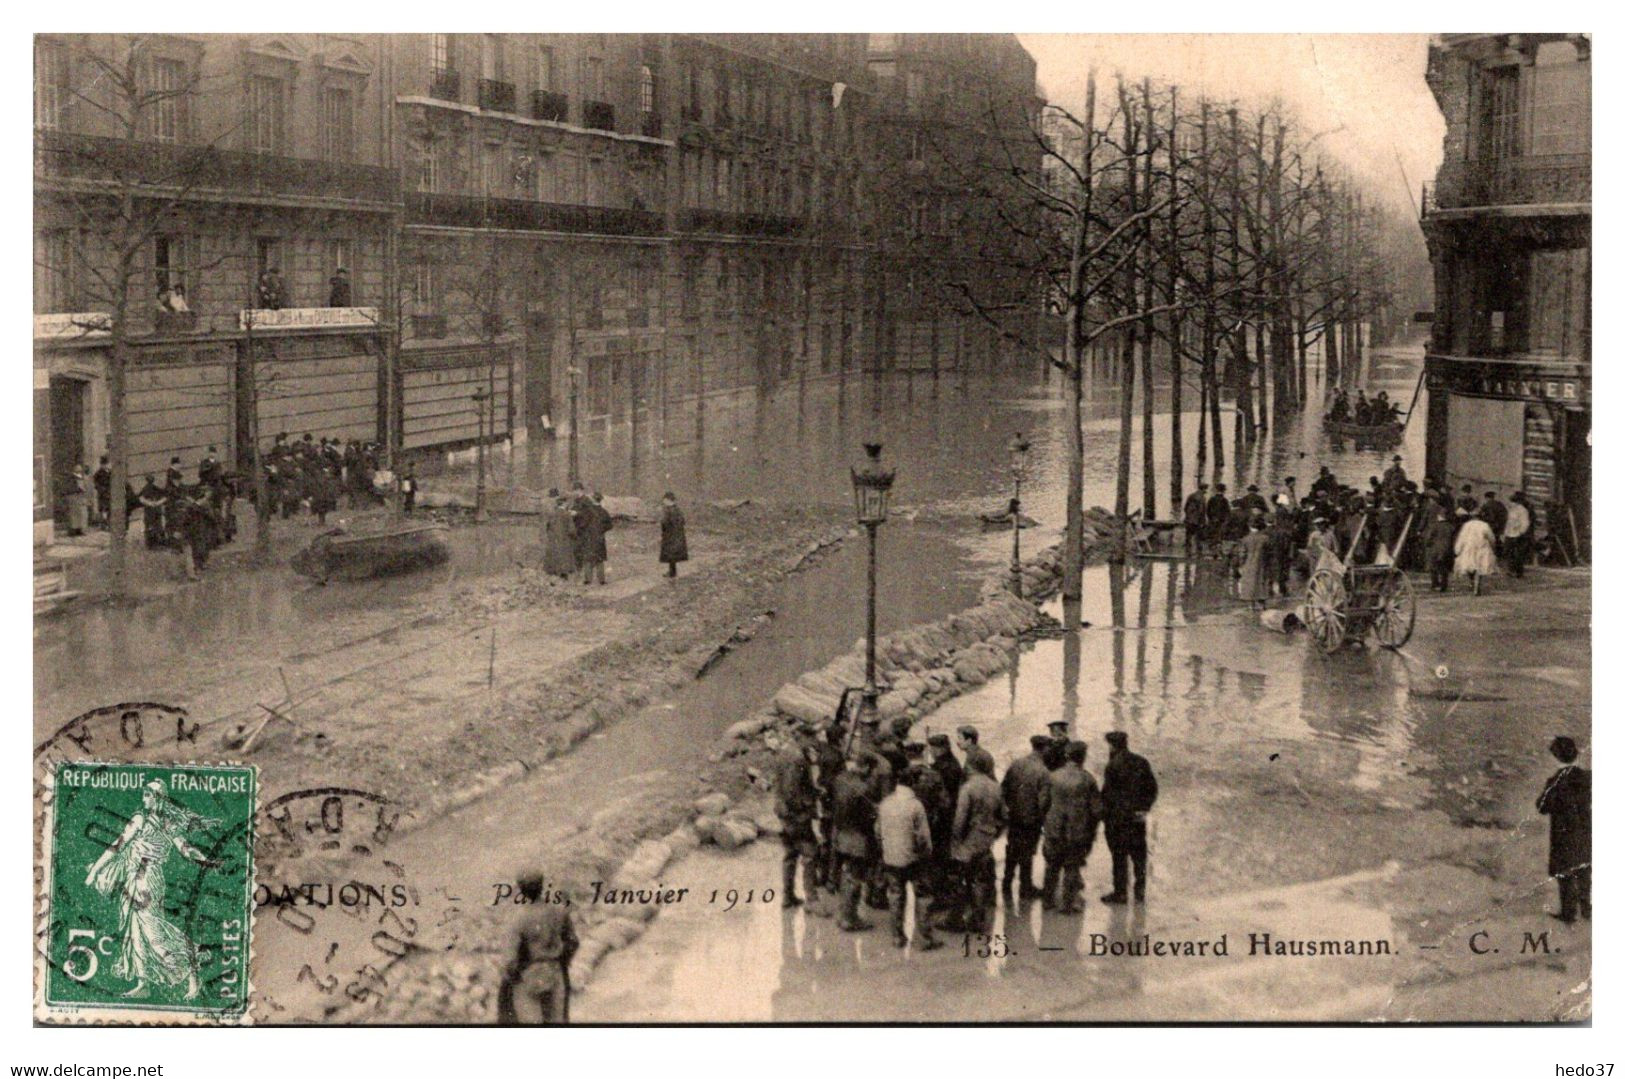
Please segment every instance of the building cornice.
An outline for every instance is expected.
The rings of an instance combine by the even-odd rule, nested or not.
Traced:
[[[477,106],[420,95],[397,95],[394,102],[398,105],[414,105],[504,121],[535,128],[553,130],[585,136],[593,136],[618,141],[665,147],[673,146],[672,140],[629,133],[623,133],[583,127],[559,121],[542,120],[513,113],[481,108]]]

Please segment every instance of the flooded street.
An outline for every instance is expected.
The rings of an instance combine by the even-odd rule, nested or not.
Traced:
[[[1485,984],[1494,982],[1508,1016],[1523,1014],[1554,986],[1579,987],[1589,977],[1589,924],[1567,930],[1544,916],[1544,821],[1529,810],[1550,763],[1542,757],[1549,716],[1585,721],[1588,590],[1583,583],[1552,580],[1538,604],[1510,595],[1424,600],[1417,635],[1405,653],[1351,653],[1324,660],[1302,639],[1261,630],[1238,608],[1220,611],[1202,597],[1208,583],[1180,565],[1149,564],[1135,573],[1101,566],[1086,574],[1085,629],[1074,638],[1032,644],[1012,672],[928,716],[929,730],[976,724],[1001,773],[1050,719],[1064,715],[1091,747],[1090,769],[1100,774],[1104,731],[1122,728],[1157,770],[1162,793],[1148,823],[1152,865],[1148,904],[1124,909],[1097,902],[1111,881],[1108,851],[1098,842],[1085,873],[1086,912],[1079,918],[1044,913],[1036,903],[1002,901],[992,941],[951,936],[948,947],[931,954],[893,948],[883,923],[870,933],[844,934],[828,919],[757,902],[727,912],[708,904],[671,907],[632,950],[607,959],[576,1007],[582,1020],[973,1021],[1072,1019],[1458,1019],[1483,1015]],[[778,845],[764,841],[736,856],[703,851],[665,873],[665,882],[700,894],[778,887]],[[1254,954],[1254,934],[1295,941],[1368,942],[1378,954],[1326,959]],[[1511,940],[1550,929],[1562,955],[1473,954],[1470,940]],[[1411,694],[1433,688],[1440,663],[1451,666],[1453,683],[1517,705],[1443,701]],[[1534,642],[1514,659],[1496,648],[1494,623],[1515,611],[1528,619]],[[1141,942],[1209,941],[1207,957],[1113,955],[1111,949]]]

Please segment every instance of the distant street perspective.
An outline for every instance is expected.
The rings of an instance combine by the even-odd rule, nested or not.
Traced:
[[[247,889],[253,983],[240,1012],[267,1024],[1407,1022],[1582,1022],[1591,1019],[1590,35],[1283,36],[1254,71],[1244,41],[1049,34],[45,34],[35,38],[34,705],[37,853],[55,868],[61,780],[85,762],[151,765],[155,777],[104,822],[74,915],[41,920],[39,967],[116,1024],[236,991],[200,902]],[[253,825],[169,799],[167,765],[253,765]],[[131,916],[91,885],[185,833],[158,915]],[[57,870],[36,873],[47,911],[62,904]]]

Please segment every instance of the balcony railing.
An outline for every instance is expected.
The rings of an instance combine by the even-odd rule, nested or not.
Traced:
[[[779,237],[795,235],[802,231],[805,223],[803,218],[703,209],[683,210],[680,220],[684,231],[742,235]]]
[[[601,207],[473,196],[414,193],[407,198],[407,219],[409,223],[456,227],[489,228],[608,235],[660,235],[665,231],[663,214],[652,211],[613,207]]]
[[[568,122],[568,96],[560,92],[541,90],[534,90],[531,99],[531,112],[534,119],[557,122]]]
[[[641,113],[640,124],[640,133],[646,137],[655,138],[660,137],[662,128],[660,115],[652,112]]]
[[[1546,203],[1585,203],[1591,200],[1591,163],[1589,154],[1513,156],[1499,161],[1470,164],[1451,182],[1440,183],[1432,193],[1434,210],[1496,205],[1530,205]]]
[[[514,84],[501,81],[481,78],[478,85],[478,103],[481,108],[512,113],[516,110],[516,90]]]
[[[460,90],[460,75],[455,69],[443,68],[431,71],[430,96],[441,100],[454,101],[459,100]]]
[[[187,311],[182,312],[161,310],[155,313],[154,329],[157,334],[175,334],[195,332],[197,327],[197,312]]]
[[[614,107],[609,103],[591,100],[583,102],[583,126],[594,129],[609,131],[613,131],[615,126],[614,119]]]
[[[163,192],[218,190],[261,196],[298,196],[396,203],[399,197],[398,176],[394,169],[351,163],[294,158],[265,154],[223,150],[213,147],[148,142],[40,131],[36,137],[36,173],[38,177],[95,181],[125,187],[147,187]]]

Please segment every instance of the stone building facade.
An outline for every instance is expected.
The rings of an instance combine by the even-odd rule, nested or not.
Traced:
[[[111,310],[85,214],[109,196],[109,175],[88,178],[72,147],[87,140],[180,178],[157,205],[165,222],[140,250],[128,320],[131,396],[133,477],[178,456],[189,469],[209,443],[233,459],[247,446],[246,377],[255,370],[261,440],[280,432],[378,438],[409,454],[465,447],[480,439],[547,437],[575,425],[701,422],[708,395],[884,368],[992,362],[992,337],[942,303],[928,276],[948,256],[984,248],[952,212],[946,171],[925,192],[901,157],[910,127],[929,131],[933,154],[986,137],[977,109],[991,71],[1005,96],[1033,100],[1034,64],[1012,36],[948,35],[403,34],[399,35],[180,35],[39,37],[36,54],[36,354],[43,485],[59,492],[76,455],[92,464],[106,442],[105,333],[96,320]],[[121,134],[77,100],[100,66],[131,60],[159,102]],[[274,263],[286,281],[286,312],[251,317],[259,275]],[[353,285],[346,313],[328,309],[331,276],[343,264]],[[183,283],[191,312],[157,312],[158,290]],[[934,200],[930,231],[912,208],[920,196]]]
[[[1430,45],[1427,78],[1447,122],[1443,160],[1434,187],[1424,195],[1424,224],[1435,273],[1436,309],[1428,353],[1428,472],[1455,485],[1466,482],[1498,491],[1525,490],[1540,522],[1570,551],[1589,546],[1591,390],[1591,298],[1590,40],[1583,34],[1465,34],[1440,36]]]

